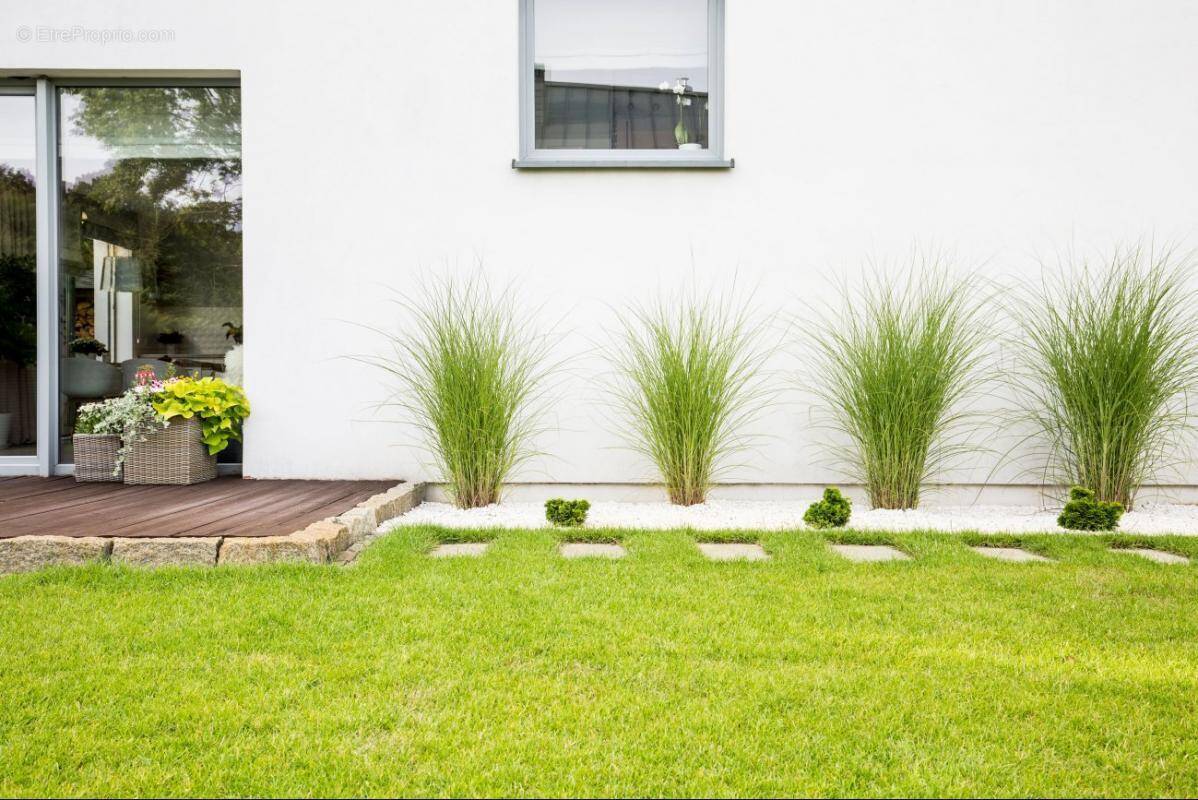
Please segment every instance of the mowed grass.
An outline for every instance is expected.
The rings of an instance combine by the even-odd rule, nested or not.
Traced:
[[[707,563],[689,531],[618,534],[630,552],[622,561],[565,561],[556,555],[557,535],[547,531],[501,532],[484,558],[431,560],[424,553],[446,532],[412,527],[378,541],[353,568],[290,567],[139,571],[103,566],[0,578],[0,795],[1194,795],[1198,783],[1198,567],[1161,565],[1107,550],[1102,537],[1028,536],[1020,543],[1059,560],[1052,564],[1005,564],[976,556],[961,537],[925,534],[840,537],[893,542],[916,557],[910,562],[863,565],[843,561],[813,532],[761,535],[772,560],[761,563]],[[1198,539],[1163,537],[1155,544],[1198,558]]]

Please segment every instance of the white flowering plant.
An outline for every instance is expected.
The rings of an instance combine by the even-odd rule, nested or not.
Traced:
[[[680,77],[672,84],[668,81],[663,81],[658,87],[661,92],[672,91],[675,96],[675,101],[678,112],[678,120],[674,130],[675,139],[678,146],[690,143],[690,133],[686,123],[685,113],[683,109],[692,105],[692,98],[686,95],[690,92],[689,77]]]
[[[119,474],[130,447],[135,442],[145,440],[147,434],[165,427],[166,423],[151,404],[151,394],[130,390],[117,397],[81,406],[78,410],[75,427],[75,434],[95,434],[118,435],[121,439],[113,475]]]

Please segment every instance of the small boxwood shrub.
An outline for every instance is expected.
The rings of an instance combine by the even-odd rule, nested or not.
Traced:
[[[829,487],[824,490],[823,499],[812,504],[804,514],[803,521],[809,526],[820,529],[844,527],[849,521],[851,514],[851,500],[845,498],[837,488]]]
[[[1117,502],[1098,501],[1093,490],[1075,486],[1070,489],[1070,497],[1058,518],[1058,524],[1063,528],[1084,531],[1110,531],[1116,528],[1124,510],[1123,505]]]
[[[566,527],[580,527],[585,523],[590,504],[586,499],[568,500],[560,498],[555,498],[546,501],[545,506],[546,519],[555,526]]]

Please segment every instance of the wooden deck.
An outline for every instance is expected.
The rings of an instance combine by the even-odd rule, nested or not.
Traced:
[[[398,481],[245,480],[231,476],[192,486],[127,486],[117,483],[76,483],[73,478],[0,477],[0,538],[34,534],[137,537],[252,536],[286,535],[311,523],[344,512],[360,502],[395,485]]]

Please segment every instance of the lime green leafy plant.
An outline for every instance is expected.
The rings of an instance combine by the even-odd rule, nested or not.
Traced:
[[[241,441],[241,425],[251,412],[244,390],[217,378],[205,377],[201,378],[181,378],[165,382],[159,390],[155,392],[152,404],[155,411],[167,422],[176,417],[187,419],[197,417],[201,420],[203,433],[202,440],[213,456],[227,447],[230,440]]]

